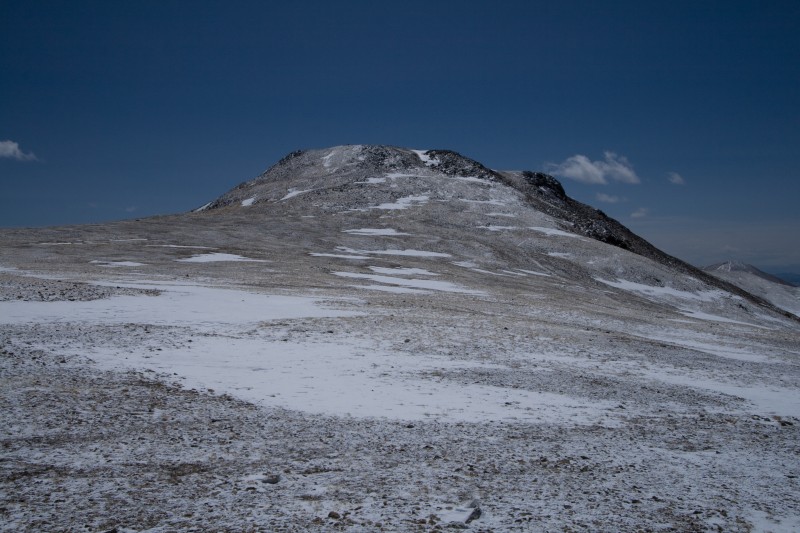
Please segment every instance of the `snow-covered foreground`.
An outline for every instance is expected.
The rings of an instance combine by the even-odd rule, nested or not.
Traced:
[[[424,294],[391,293],[370,299],[364,291],[348,297],[308,292],[269,294],[249,288],[169,281],[119,281],[68,285],[7,271],[9,297],[0,302],[3,390],[3,529],[158,531],[184,530],[279,531],[336,530],[429,531],[451,525],[479,531],[634,530],[792,531],[800,527],[798,499],[800,390],[797,386],[797,347],[780,343],[778,329],[704,320],[623,323],[611,318],[588,328],[584,318],[524,307],[524,316],[498,315],[489,296],[442,290],[451,286],[434,269],[369,267],[375,274],[356,277],[379,282],[431,282]],[[415,314],[397,313],[402,298],[418,298]],[[31,297],[52,291],[65,297]],[[431,306],[438,303],[451,310],[445,314]],[[475,301],[484,314],[469,310]]]
[[[142,369],[175,374],[187,387],[216,390],[265,405],[338,416],[385,417],[401,420],[433,419],[447,421],[525,420],[542,422],[601,423],[615,405],[610,402],[583,402],[563,395],[480,385],[465,385],[421,378],[422,375],[460,368],[492,369],[497,366],[479,361],[460,361],[436,355],[399,353],[363,338],[335,335],[333,330],[324,336],[283,334],[265,321],[323,317],[365,316],[363,312],[335,310],[311,298],[254,294],[240,290],[183,285],[137,284],[133,288],[162,291],[158,297],[121,296],[84,302],[0,302],[0,323],[9,325],[67,323],[86,328],[144,323],[167,330],[172,341],[179,343],[164,354],[153,354],[151,347],[124,344],[113,346],[99,338],[94,346],[81,345],[62,350],[65,355],[85,355],[108,369]],[[41,348],[50,349],[52,339],[43,338]]]

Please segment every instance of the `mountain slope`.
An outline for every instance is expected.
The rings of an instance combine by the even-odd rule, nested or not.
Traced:
[[[204,213],[240,211],[253,213],[262,210],[290,215],[350,217],[363,223],[384,223],[396,217],[406,226],[416,224],[415,233],[434,235],[444,230],[452,233],[441,237],[462,244],[469,240],[481,242],[480,233],[491,238],[483,246],[491,249],[496,241],[505,241],[503,255],[518,256],[519,266],[523,268],[527,261],[524,251],[542,258],[552,241],[562,241],[565,234],[587,237],[648,259],[660,265],[665,274],[651,275],[627,269],[629,261],[616,259],[622,252],[593,245],[590,259],[569,265],[569,269],[585,276],[611,278],[621,276],[628,280],[663,286],[662,276],[675,278],[665,283],[677,289],[710,286],[774,311],[770,303],[661,251],[600,211],[568,197],[560,183],[553,176],[531,171],[494,171],[471,159],[449,150],[414,150],[385,146],[352,145],[291,153],[258,177],[242,184],[195,211]],[[565,248],[581,247],[574,241],[564,241]],[[451,232],[458,229],[469,231],[469,235]],[[556,269],[568,268],[563,262]],[[545,257],[547,264],[556,261]]]
[[[544,174],[494,171],[453,152],[409,150],[378,146],[349,146],[295,153],[196,212],[94,225],[0,230],[0,440],[3,450],[0,505],[7,530],[90,530],[349,531],[432,531],[468,528],[477,531],[791,531],[800,528],[800,360],[799,322],[747,293],[666,256],[597,211],[567,198],[557,181]]]
[[[705,271],[714,274],[732,273],[743,272],[763,279],[772,283],[787,286],[792,286],[791,284],[780,278],[767,273],[750,264],[743,263],[739,261],[727,261],[707,266],[702,269]]]
[[[796,287],[782,279],[764,272],[751,265],[735,261],[728,261],[704,267],[705,271],[717,277],[742,288],[752,294],[757,295],[768,301],[777,307],[785,310],[796,315],[800,315],[800,288]]]

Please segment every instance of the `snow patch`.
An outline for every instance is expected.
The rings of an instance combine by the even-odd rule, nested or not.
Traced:
[[[393,172],[395,173],[388,173],[386,174],[386,178],[390,179],[407,178],[416,178],[421,177],[416,174],[403,173],[397,172]]]
[[[719,290],[689,291],[680,290],[669,287],[664,287],[652,286],[624,280],[611,281],[595,278],[595,280],[603,283],[623,290],[635,292],[655,297],[669,297],[706,302],[709,302],[722,297],[729,296],[729,293]]]
[[[484,295],[487,293],[480,291],[467,289],[459,285],[452,283],[438,280],[401,278],[383,275],[343,272],[334,272],[333,274],[341,277],[363,279],[385,284],[417,289],[456,293],[479,295]]]
[[[687,338],[688,332],[684,331],[680,337],[652,332],[648,332],[646,336],[642,337],[650,341],[656,340],[702,352],[719,357],[743,361],[763,363],[769,363],[775,361],[767,356],[762,352],[756,352],[750,347],[741,347],[728,346],[722,343],[716,338],[697,339]],[[729,322],[739,323],[740,322],[730,321],[720,317],[715,317],[719,320]]]
[[[351,285],[352,288],[374,290],[391,293],[400,294],[430,294],[431,291],[391,285],[382,285],[370,284],[368,285]]]
[[[204,246],[186,245],[164,244],[152,244],[150,245],[145,245],[148,247],[159,247],[172,248],[193,249],[217,249],[213,247]]]
[[[551,275],[550,274],[541,272],[528,270],[524,269],[515,269],[526,274],[534,275],[536,276],[551,277]]]
[[[129,261],[111,261],[93,260],[89,262],[96,265],[107,267],[134,267],[145,266],[145,264],[137,262]]]
[[[344,230],[343,232],[357,235],[378,236],[395,236],[410,235],[410,234],[396,231],[398,230],[388,228],[363,228],[359,229],[354,229]]]
[[[392,268],[373,266],[369,266],[369,269],[379,274],[410,275],[440,276],[438,274],[424,269],[416,268],[406,268],[400,267]]]
[[[647,377],[668,383],[708,390],[744,399],[749,402],[761,412],[785,416],[800,417],[800,391],[795,387],[766,386],[762,385],[750,386],[720,381],[712,376],[694,375],[683,373],[679,374],[670,370],[646,365],[644,372]]]
[[[529,227],[529,229],[537,231],[545,234],[549,236],[554,236],[554,235],[580,239],[579,235],[561,230],[552,228],[538,227]]]
[[[490,185],[492,184],[486,180],[477,177],[463,176],[456,176],[451,178],[452,179],[460,181],[478,183]]]
[[[178,262],[196,263],[219,262],[268,262],[264,260],[253,259],[234,254],[224,253],[209,253],[205,254],[197,255],[187,258],[174,260]]]
[[[426,204],[430,198],[427,196],[422,195],[418,196],[409,196],[400,198],[392,203],[384,203],[373,207],[370,209],[393,210],[403,210],[413,206],[418,206]]]
[[[286,200],[305,193],[313,191],[314,189],[303,190],[299,190],[295,188],[289,188],[287,194],[278,201],[281,201]]]
[[[696,319],[709,321],[730,323],[766,329],[770,329],[763,326],[735,320],[695,310],[681,310],[680,312],[685,316]]]
[[[435,167],[442,163],[439,159],[428,156],[427,153],[430,150],[412,150],[426,166]]]
[[[364,181],[355,182],[353,183],[360,184],[378,184],[387,182],[385,177],[371,177]]]
[[[310,297],[257,294],[241,290],[190,285],[160,284],[156,282],[125,284],[135,288],[161,290],[160,296],[115,296],[105,299],[85,301],[58,301],[52,302],[22,301],[0,302],[0,322],[7,324],[24,324],[38,321],[47,322],[89,322],[99,324],[123,324],[136,323],[171,326],[188,326],[205,332],[218,333],[218,326],[237,326],[278,319],[313,317],[335,317],[358,316],[355,312],[324,308],[321,303],[329,301]]]
[[[505,226],[493,225],[489,225],[487,226],[478,226],[479,229],[485,229],[489,231],[497,232],[509,230],[515,230],[519,229],[518,227],[514,226]]]
[[[246,199],[241,202],[241,206],[247,207],[253,205],[256,199],[255,197],[251,197],[251,198]]]
[[[486,200],[478,200],[466,199],[460,198],[459,201],[476,204],[496,205],[499,206],[506,206],[508,202],[502,202],[504,201],[494,199]]]
[[[324,257],[339,258],[348,259],[361,260],[372,259],[368,256],[352,255],[343,254],[321,253],[309,253],[310,256],[317,257]]]
[[[323,307],[333,301],[303,297],[256,294],[240,290],[151,283],[141,288],[156,288],[163,291],[159,296],[116,296],[106,299],[76,302],[42,302],[16,301],[0,302],[0,323],[11,324],[62,322],[115,325],[137,323],[186,328],[193,332],[192,343],[181,343],[171,348],[168,355],[156,356],[144,346],[119,348],[110,343],[73,349],[106,368],[151,370],[176,376],[187,387],[213,390],[265,405],[336,416],[381,417],[397,420],[440,420],[448,422],[525,421],[574,425],[608,423],[608,411],[619,403],[574,398],[561,394],[528,391],[499,386],[448,382],[429,377],[454,368],[504,368],[497,365],[472,361],[458,361],[434,354],[410,355],[387,349],[367,339],[344,337],[325,340],[310,338],[276,338],[267,334],[273,329],[264,322],[296,318],[360,316],[360,313]],[[433,284],[432,290],[463,290],[451,284]],[[412,281],[393,277],[392,284],[408,283]],[[416,287],[401,286],[387,289],[393,292]],[[413,280],[421,284],[432,280]]]
[[[421,250],[407,249],[403,250],[393,249],[375,251],[363,250],[357,250],[345,247],[337,247],[337,250],[351,254],[388,255],[420,257],[451,257],[450,254],[444,253],[425,251]]]

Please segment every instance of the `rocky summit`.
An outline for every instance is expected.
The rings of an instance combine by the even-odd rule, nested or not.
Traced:
[[[0,445],[0,529],[7,531],[441,531],[792,531],[800,528],[800,323],[792,308],[716,271],[703,272],[661,251],[599,211],[569,197],[557,179],[537,171],[496,171],[453,151],[355,145],[290,153],[263,174],[189,212],[95,225],[0,230]]]

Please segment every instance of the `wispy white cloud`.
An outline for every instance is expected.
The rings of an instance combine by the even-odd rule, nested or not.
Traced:
[[[568,158],[560,164],[549,164],[549,170],[557,176],[563,177],[589,184],[607,184],[611,180],[632,184],[640,183],[640,180],[627,158],[610,151],[605,151],[603,160],[592,161],[585,155],[577,154]]]
[[[639,208],[630,215],[631,218],[642,218],[647,216],[649,212],[650,211],[646,208],[642,207],[643,208]]]
[[[596,193],[596,199],[601,202],[608,203],[615,203],[624,202],[625,198],[604,193]]]
[[[18,143],[10,140],[0,141],[0,158],[4,158],[15,159],[21,161],[33,161],[38,159],[36,157],[32,152],[28,153],[24,153],[20,148]]]
[[[676,172],[669,172],[667,176],[670,183],[677,185],[683,185],[685,184],[685,180],[681,175]]]

